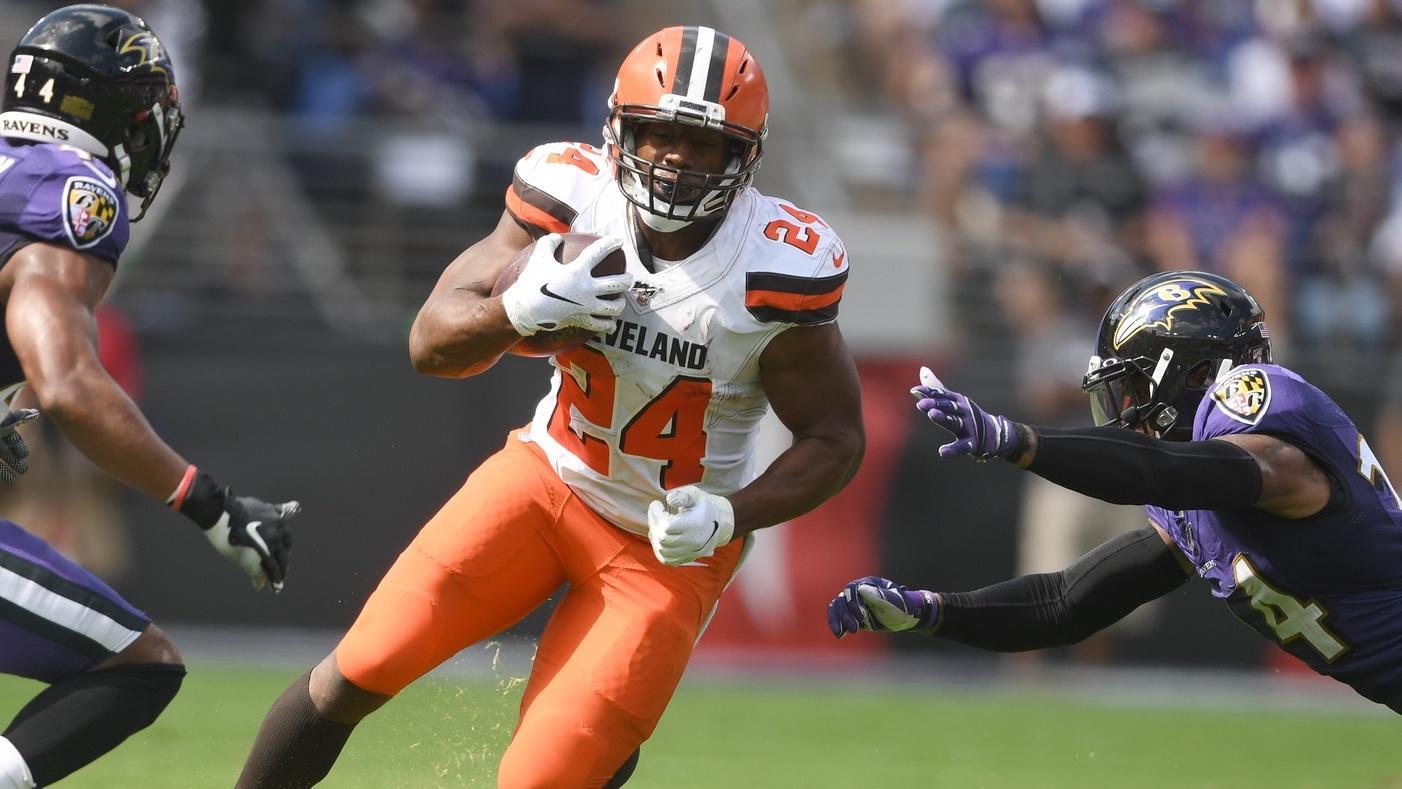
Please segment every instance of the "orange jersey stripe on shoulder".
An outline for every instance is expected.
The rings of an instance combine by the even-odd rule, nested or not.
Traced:
[[[811,295],[769,290],[748,290],[746,294],[746,307],[771,307],[791,311],[814,310],[821,309],[836,303],[840,300],[845,284],[839,286],[831,292]]]
[[[505,199],[507,210],[520,221],[543,230],[548,233],[564,233],[569,231],[571,226],[541,209],[524,201],[516,192],[514,186],[507,188]]]

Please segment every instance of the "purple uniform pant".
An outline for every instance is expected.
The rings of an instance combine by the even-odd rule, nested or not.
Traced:
[[[13,522],[0,520],[0,672],[50,682],[81,672],[123,650],[143,632],[151,621],[101,580]]]

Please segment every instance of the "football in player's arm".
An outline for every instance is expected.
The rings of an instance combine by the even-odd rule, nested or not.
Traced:
[[[497,228],[450,263],[416,318],[410,337],[411,360],[424,374],[463,378],[483,373],[524,336],[576,326],[597,333],[586,345],[555,354],[551,384],[528,427],[510,433],[502,450],[484,462],[402,553],[333,654],[289,687],[269,713],[239,780],[239,787],[308,786],[325,777],[356,723],[454,652],[512,626],[565,582],[569,588],[544,630],[516,729],[497,773],[498,787],[619,786],[627,779],[675,689],[698,637],[740,561],[751,533],[809,511],[841,488],[854,474],[863,452],[864,434],[855,368],[835,320],[847,271],[847,251],[822,218],[752,189],[767,126],[768,92],[760,67],[740,41],[707,27],[671,27],[648,37],[624,59],[610,103],[603,149],[581,143],[542,144],[519,160]],[[793,445],[756,478],[753,467],[757,423],[770,406],[794,435]],[[553,254],[564,231],[601,237],[562,266]],[[490,295],[503,270],[522,250],[534,246],[523,270],[498,296]],[[621,247],[629,264],[624,275],[592,276],[594,264]]]
[[[1076,642],[1122,618],[1139,605],[1177,588],[1196,573],[1239,618],[1322,674],[1346,683],[1365,697],[1402,713],[1402,528],[1398,494],[1350,419],[1325,394],[1291,371],[1272,363],[1263,312],[1249,293],[1227,279],[1203,272],[1165,272],[1146,278],[1125,291],[1107,311],[1085,381],[1097,427],[1062,429],[1031,427],[985,411],[969,398],[945,386],[926,368],[912,392],[922,413],[954,435],[938,454],[1008,461],[1063,486],[1110,502],[1147,505],[1148,526],[1100,545],[1062,572],[1024,576],[971,592],[931,592],[870,575],[848,583],[828,606],[829,627],[839,637],[859,630],[916,631],[996,651],[1032,650]]]
[[[89,5],[64,8],[45,16],[24,35],[6,63],[0,118],[0,300],[5,308],[0,370],[7,399],[0,406],[0,482],[15,483],[26,470],[28,450],[18,426],[40,416],[53,420],[70,442],[104,471],[194,520],[216,550],[250,576],[256,586],[283,587],[291,541],[283,522],[298,510],[295,502],[278,505],[235,495],[166,445],[98,361],[94,308],[107,292],[129,235],[128,222],[141,218],[161,185],[183,119],[172,66],[157,38],[142,20],[117,8]],[[178,652],[162,631],[103,582],[13,522],[0,520],[0,671],[49,683],[12,721],[0,737],[0,788],[49,785],[102,755],[154,720],[176,694],[185,672]],[[8,397],[25,384],[40,409],[10,409]],[[128,219],[127,196],[140,203],[140,215]]]

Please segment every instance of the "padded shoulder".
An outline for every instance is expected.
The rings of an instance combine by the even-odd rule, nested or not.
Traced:
[[[7,147],[0,153],[12,162],[0,176],[0,204],[7,206],[0,214],[0,232],[66,247],[116,263],[128,241],[129,231],[124,194],[116,178],[108,167],[85,152],[65,146],[42,144]]]
[[[1278,433],[1309,441],[1314,440],[1317,427],[1348,422],[1347,418],[1329,398],[1294,372],[1274,364],[1254,364],[1235,367],[1210,388],[1199,407],[1194,423],[1194,440],[1204,440],[1235,433]]]
[[[613,182],[608,162],[602,151],[586,143],[557,142],[542,145],[533,149],[517,162],[512,183],[506,194],[506,208],[513,218],[534,238],[550,233],[568,232],[579,213],[596,199],[601,190]]]
[[[849,269],[847,250],[835,231],[818,215],[802,210],[783,200],[760,196],[752,227],[755,237],[749,240],[746,276],[746,307],[755,319],[765,323],[785,323],[799,325],[818,325],[835,321]]]

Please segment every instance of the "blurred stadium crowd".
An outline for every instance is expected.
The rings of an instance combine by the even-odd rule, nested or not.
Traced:
[[[1087,341],[1107,303],[1124,285],[1153,270],[1204,269],[1231,277],[1255,293],[1267,309],[1278,358],[1336,385],[1342,403],[1379,412],[1378,438],[1395,468],[1402,460],[1397,388],[1402,317],[1402,4],[1394,0],[864,0],[825,6],[822,18],[843,20],[835,49],[864,67],[831,72],[857,98],[899,112],[911,143],[908,191],[942,232],[945,259],[971,298],[955,299],[962,326],[978,325],[981,293],[994,294],[1015,348],[1018,401],[1046,420],[1084,420],[1084,403],[1064,366],[1086,356]]]
[[[1261,0],[1251,3],[1145,0],[992,0],[977,2],[859,2],[857,45],[872,57],[887,98],[914,127],[921,176],[916,188],[929,215],[951,234],[950,261],[958,268],[1031,266],[1053,275],[1071,300],[1097,318],[1106,294],[1150,270],[1196,268],[1220,272],[1245,284],[1266,303],[1276,337],[1286,348],[1379,351],[1396,345],[1402,302],[1402,203],[1393,198],[1399,186],[1398,132],[1402,109],[1402,5],[1391,0]]]

